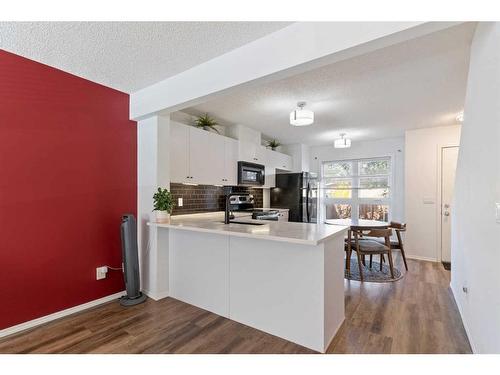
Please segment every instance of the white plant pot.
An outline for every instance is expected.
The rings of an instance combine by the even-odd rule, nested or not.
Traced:
[[[170,218],[171,216],[168,211],[156,211],[156,221],[160,223],[170,223]]]

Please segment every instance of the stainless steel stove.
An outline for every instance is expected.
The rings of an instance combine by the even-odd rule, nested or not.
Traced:
[[[252,219],[277,221],[279,218],[279,210],[262,209],[258,209],[254,208],[255,201],[252,194],[242,194],[240,195],[232,196],[230,199],[230,211],[248,212],[252,214]]]

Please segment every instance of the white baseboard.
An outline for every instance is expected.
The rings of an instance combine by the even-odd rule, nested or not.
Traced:
[[[450,288],[459,312],[465,331],[473,353],[476,354],[477,352],[476,346],[475,346],[470,333],[470,328],[469,330],[468,325],[463,312],[463,309],[460,303],[455,290],[452,286],[451,282],[450,284]]]
[[[156,293],[146,290],[142,290],[142,292],[148,296],[150,298],[156,301],[160,300],[169,296],[169,292],[168,291],[164,291]]]
[[[425,257],[413,255],[405,254],[406,258],[409,259],[418,260],[434,262],[440,262],[435,258]]]
[[[73,307],[48,315],[32,320],[1,330],[0,331],[0,337],[4,337],[10,335],[38,326],[63,317],[82,311],[99,305],[117,299],[122,296],[127,292],[122,291],[117,293]]]

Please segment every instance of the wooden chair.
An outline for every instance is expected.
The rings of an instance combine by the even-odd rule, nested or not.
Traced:
[[[397,240],[392,240],[390,241],[391,249],[396,250],[400,250],[401,252],[406,271],[408,271],[407,261],[406,260],[403,243],[401,233],[406,231],[406,224],[404,223],[400,223],[391,221],[389,227],[390,228],[391,228],[396,232]],[[381,239],[374,239],[378,242],[381,243],[385,243],[385,240]]]
[[[356,251],[361,281],[363,281],[363,277],[362,264],[365,264],[364,259],[365,255],[370,255],[370,269],[372,266],[373,255],[380,255],[380,270],[382,270],[382,260],[384,255],[387,255],[389,262],[391,277],[394,278],[394,270],[390,237],[392,234],[392,229],[388,229],[375,229],[367,231],[366,235],[359,231],[353,231],[354,237],[354,241],[352,241],[351,246]],[[347,258],[350,259],[350,254],[348,250]],[[372,237],[369,239],[365,237]]]

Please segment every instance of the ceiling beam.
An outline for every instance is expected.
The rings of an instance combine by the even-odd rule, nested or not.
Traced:
[[[139,120],[157,114],[172,112],[201,103],[215,97],[228,94],[247,85],[257,85],[288,77],[363,54],[456,25],[460,22],[298,22],[169,78],[130,94],[130,119]]]

